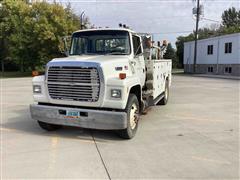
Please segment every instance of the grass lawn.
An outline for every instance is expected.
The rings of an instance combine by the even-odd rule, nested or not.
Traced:
[[[172,74],[184,74],[184,70],[182,69],[172,69]]]

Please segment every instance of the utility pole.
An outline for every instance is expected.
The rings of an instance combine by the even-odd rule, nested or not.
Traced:
[[[3,36],[4,30],[3,29],[4,25],[1,29],[1,44],[3,49],[3,53],[5,49],[4,47],[6,47],[4,45],[4,40],[5,42],[4,38],[4,34]],[[4,55],[2,55],[4,54],[0,55],[1,61],[1,72],[2,70],[1,76],[5,75],[4,74]],[[3,9],[3,5],[0,1],[0,10],[2,10]]]
[[[196,68],[197,64],[196,66],[197,58],[197,46],[198,34],[198,30],[200,15],[200,0],[197,0],[197,6],[196,21],[196,26],[195,35],[195,39],[194,54],[194,59],[193,72],[196,73]]]

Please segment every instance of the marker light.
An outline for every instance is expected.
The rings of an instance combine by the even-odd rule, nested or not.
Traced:
[[[126,78],[126,73],[120,73],[119,75],[119,79],[123,80],[124,79]]]
[[[39,74],[39,72],[37,71],[32,71],[32,77],[40,75]]]

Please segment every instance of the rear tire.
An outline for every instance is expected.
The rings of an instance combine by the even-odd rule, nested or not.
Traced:
[[[139,102],[135,94],[130,94],[129,96],[127,105],[125,110],[127,113],[127,128],[119,131],[120,138],[121,137],[125,139],[130,139],[134,137],[138,128],[138,123],[140,115],[140,111]]]
[[[165,84],[164,97],[156,104],[159,105],[166,105],[168,103],[169,95],[169,84],[168,80],[166,80]]]
[[[60,125],[51,124],[40,121],[38,121],[39,126],[43,129],[49,131],[54,131],[59,129],[63,127]]]

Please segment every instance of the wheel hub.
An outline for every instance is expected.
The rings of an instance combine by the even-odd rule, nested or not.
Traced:
[[[132,104],[130,112],[130,123],[131,129],[134,129],[136,127],[138,119],[138,109],[136,104],[134,104],[136,103]]]

